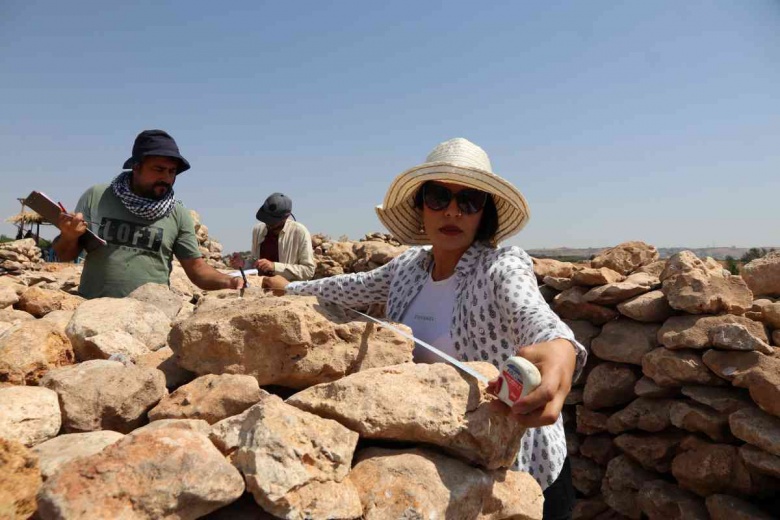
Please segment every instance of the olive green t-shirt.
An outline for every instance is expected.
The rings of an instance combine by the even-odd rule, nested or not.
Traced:
[[[109,297],[124,297],[138,287],[150,282],[169,285],[173,254],[179,259],[191,259],[201,257],[191,215],[183,205],[177,203],[168,216],[152,221],[138,217],[129,212],[108,185],[98,185],[90,188],[80,197],[75,211],[83,213],[85,219],[94,223],[89,225],[90,229],[107,242],[106,246],[97,248],[86,255],[78,293],[86,298]]]

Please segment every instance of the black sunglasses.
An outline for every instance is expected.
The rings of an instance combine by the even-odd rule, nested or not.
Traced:
[[[446,187],[438,184],[426,184],[423,189],[423,201],[428,208],[433,211],[441,211],[448,207],[454,196],[458,207],[463,214],[471,215],[476,213],[483,209],[486,203],[488,194],[479,190],[468,188],[455,193]]]

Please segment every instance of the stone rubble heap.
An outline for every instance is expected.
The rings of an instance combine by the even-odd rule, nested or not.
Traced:
[[[29,270],[34,270],[39,269],[43,263],[42,253],[32,238],[28,238],[4,243],[0,243],[0,273],[4,272],[17,273]]]
[[[80,266],[70,265],[55,271],[27,271],[0,278],[0,518],[240,518],[459,518],[485,520],[541,518],[542,492],[530,475],[509,470],[524,432],[504,407],[477,382],[446,364],[411,364],[413,344],[387,330],[351,318],[344,310],[310,297],[273,297],[253,285],[239,301],[236,291],[199,292],[176,265],[170,287],[148,284],[124,299],[82,300],[76,293]],[[747,264],[744,278],[727,274],[717,262],[684,252],[661,262],[654,247],[636,241],[611,248],[584,265],[537,259],[533,263],[542,293],[590,352],[589,363],[567,399],[564,416],[578,502],[574,519],[760,519],[776,517],[780,467],[780,254]],[[404,250],[381,235],[356,243],[320,242],[318,254],[349,272],[384,263]],[[497,373],[491,365],[476,362],[472,366],[490,378]]]
[[[229,267],[223,261],[222,256],[223,246],[215,239],[209,236],[209,231],[207,226],[201,223],[200,215],[194,210],[189,210],[194,222],[196,235],[200,251],[209,265],[218,269],[226,269]]]
[[[318,234],[312,235],[312,242],[316,264],[314,279],[322,278],[340,274],[369,271],[384,265],[407,249],[389,234],[377,233],[370,233],[359,241],[332,241],[326,235]]]
[[[0,517],[53,519],[122,518],[205,518],[370,519],[407,518],[542,519],[542,492],[528,474],[509,471],[524,433],[509,411],[474,380],[446,364],[418,365],[411,363],[413,343],[383,328],[349,319],[343,310],[307,297],[273,297],[251,286],[240,300],[235,291],[215,291],[197,299],[150,283],[123,299],[103,298],[85,301],[55,286],[63,281],[52,276],[44,278],[0,278],[20,298],[0,310],[0,464]],[[490,364],[475,363],[474,368],[493,378],[498,373]]]
[[[780,486],[780,300],[780,255],[746,265],[747,277],[732,276],[711,258],[701,260],[688,251],[661,262],[654,247],[632,241],[603,252],[585,266],[550,260],[535,260],[535,272],[547,301],[575,332],[578,339],[591,350],[585,372],[568,397],[564,413],[575,487],[580,495],[574,517],[578,519],[607,518],[694,519],[775,518],[779,506],[776,499]]]

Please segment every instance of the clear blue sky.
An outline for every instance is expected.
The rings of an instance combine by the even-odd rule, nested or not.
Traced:
[[[524,231],[509,242],[527,247],[604,246],[638,238],[659,246],[778,245],[780,181],[780,4],[779,0],[495,2],[206,2],[4,1],[0,3],[0,216],[17,212],[16,197],[41,189],[71,207],[89,185],[111,181],[129,155],[135,134],[146,127],[167,129],[194,167],[178,179],[175,191],[188,207],[198,210],[212,233],[229,250],[248,249],[255,211],[270,192],[283,191],[293,197],[295,215],[313,231],[355,237],[382,228],[374,212],[393,176],[420,162],[437,143],[458,135],[474,141],[489,152],[495,171],[517,185],[528,198],[533,217]],[[14,228],[2,222],[0,232],[10,234]]]

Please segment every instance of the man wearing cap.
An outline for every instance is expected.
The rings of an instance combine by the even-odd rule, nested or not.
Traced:
[[[258,269],[260,275],[281,275],[289,281],[309,280],[314,276],[315,266],[310,233],[304,225],[289,218],[292,214],[292,200],[282,193],[272,193],[257,212],[256,217],[259,223],[254,226],[252,232],[252,257],[248,266]],[[234,253],[231,263],[236,269],[245,263]]]
[[[83,237],[88,228],[105,241],[107,245],[95,247],[87,252],[78,292],[86,298],[109,297],[124,297],[138,287],[147,283],[169,284],[173,255],[177,257],[190,280],[202,289],[208,290],[243,287],[243,280],[220,273],[205,263],[199,250],[192,218],[182,203],[174,198],[173,187],[177,176],[190,168],[188,161],[181,155],[174,139],[163,130],[147,130],[140,133],[135,140],[131,157],[124,163],[123,172],[108,185],[97,185],[90,188],[82,195],[77,204],[75,214],[61,213],[58,224],[61,232],[52,247],[63,262],[76,259],[87,244]]]

